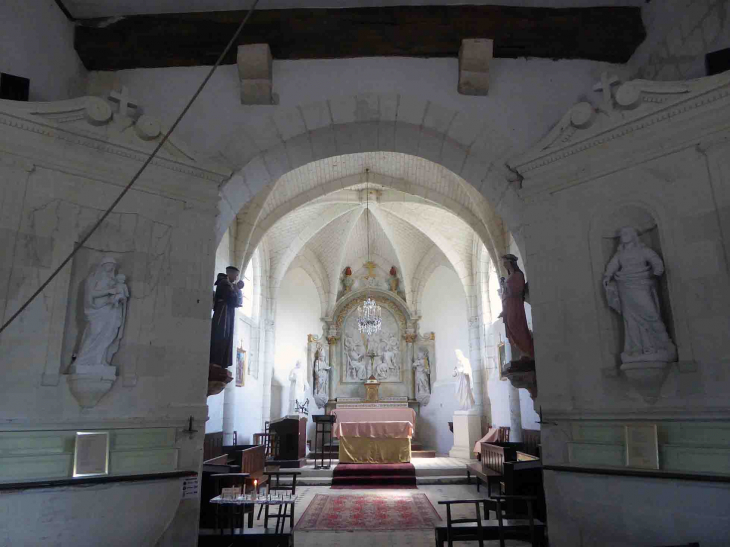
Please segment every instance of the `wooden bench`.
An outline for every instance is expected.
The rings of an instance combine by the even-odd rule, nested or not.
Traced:
[[[543,486],[542,463],[539,458],[517,451],[517,461],[504,462],[504,474],[501,483],[501,493],[510,496],[531,496],[535,498],[535,518],[546,520],[546,510]],[[516,506],[522,506],[520,502],[507,501],[506,511],[511,514],[517,512]]]
[[[504,461],[516,461],[517,446],[512,446],[518,443],[502,443],[498,444],[482,442],[480,458],[478,462],[466,464],[467,478],[468,485],[470,482],[472,472],[476,478],[477,491],[480,491],[480,484],[482,481],[486,483],[490,493],[492,483],[501,481],[504,473]]]
[[[495,496],[492,500],[484,499],[441,501],[437,503],[447,506],[447,523],[435,526],[435,533],[436,547],[443,547],[446,542],[451,547],[454,541],[479,541],[481,546],[483,541],[494,540],[499,540],[502,547],[505,539],[524,539],[530,537],[533,547],[543,547],[545,543],[545,525],[542,521],[535,519],[532,514],[532,503],[534,499],[529,496]],[[506,501],[514,501],[518,498],[528,505],[528,518],[504,518],[501,505]],[[476,519],[451,519],[451,506],[458,504],[474,504],[476,508]],[[488,519],[490,501],[496,502],[497,519]],[[485,518],[480,517],[479,504],[483,505]]]

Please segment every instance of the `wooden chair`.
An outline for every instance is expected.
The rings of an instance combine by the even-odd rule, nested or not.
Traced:
[[[296,485],[297,477],[301,472],[293,472],[267,471],[263,474],[267,476],[269,488],[269,492],[274,491],[283,491],[291,493],[293,499],[296,494]],[[294,524],[294,505],[289,506],[285,506],[284,515],[269,515],[269,505],[261,506],[257,519],[261,519],[261,510],[264,509],[264,528],[268,527],[268,520],[276,518],[278,520],[282,518],[290,518],[290,528],[293,532]],[[291,477],[291,484],[281,484],[279,480],[283,477]]]
[[[235,505],[224,505],[216,504],[215,519],[215,527],[221,535],[224,528],[220,525],[221,515],[225,513],[228,526],[231,530],[232,535],[234,529],[238,527],[239,522],[242,529],[243,521],[244,507]],[[210,476],[214,480],[216,496],[221,494],[221,488],[240,487],[243,491],[246,481],[250,473],[222,473]]]
[[[449,547],[453,547],[453,541],[464,541],[464,531],[468,531],[479,543],[479,547],[484,547],[484,538],[480,506],[485,500],[483,499],[475,500],[462,500],[440,501],[437,504],[446,505],[447,514],[446,535],[446,539]],[[475,518],[469,518],[453,519],[451,513],[451,505],[463,505],[465,504],[473,504],[475,511]],[[485,511],[488,517],[488,511],[485,504]]]
[[[482,545],[484,540],[500,540],[500,546],[504,547],[504,539],[524,539],[527,535],[531,538],[533,547],[544,547],[545,535],[545,524],[533,518],[528,504],[528,519],[505,515],[502,509],[502,502],[507,500],[514,501],[521,501],[532,504],[532,496],[495,496],[492,500],[484,499],[445,501],[441,501],[437,503],[447,505],[447,525],[440,524],[435,527],[436,547],[443,547],[445,541],[452,545],[454,541],[477,541]],[[485,517],[477,523],[475,519],[461,519],[457,521],[451,519],[449,505],[463,503],[482,504]],[[496,503],[497,518],[490,520],[488,503]]]
[[[500,442],[504,443],[509,442],[510,438],[510,427],[499,427],[498,430],[498,442]]]
[[[489,496],[496,501],[498,527],[500,547],[505,547],[505,534],[507,531],[510,535],[510,539],[515,539],[527,531],[527,526],[529,526],[529,538],[533,547],[537,547],[543,544],[545,532],[544,524],[540,521],[534,520],[533,509],[533,503],[538,499],[534,496],[501,495]],[[523,519],[513,519],[505,520],[501,504],[506,501],[508,502],[523,501],[527,504],[527,522]]]

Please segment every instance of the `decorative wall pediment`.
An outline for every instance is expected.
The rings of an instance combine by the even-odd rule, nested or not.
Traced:
[[[665,139],[675,133],[678,141],[685,142],[698,134],[681,122],[680,116],[688,112],[702,110],[713,112],[727,106],[730,101],[730,72],[714,76],[695,80],[676,82],[656,82],[645,80],[635,80],[623,83],[615,77],[609,78],[605,75],[593,90],[602,93],[602,100],[594,103],[585,101],[576,104],[565,114],[555,127],[528,152],[508,162],[508,166],[521,177],[521,194],[525,197],[548,190],[553,190],[596,177],[616,169],[618,162],[624,165],[638,159],[647,159],[643,154],[644,148],[648,149],[655,138]],[[574,155],[572,162],[560,161]],[[581,161],[589,162],[590,166],[584,165]],[[701,128],[707,132],[707,124]]]
[[[336,306],[331,322],[336,327],[339,332],[345,319],[351,311],[361,304],[363,300],[369,296],[378,304],[392,312],[396,319],[401,330],[405,333],[405,329],[410,327],[411,317],[406,303],[399,297],[392,292],[374,288],[369,288],[351,293],[341,299]]]
[[[168,128],[157,118],[146,113],[134,118],[117,114],[108,101],[98,97],[87,96],[58,102],[36,103],[0,100],[0,125],[8,126],[40,135],[57,139],[138,162],[143,162],[164,137]],[[221,184],[232,174],[227,168],[206,163],[174,137],[170,137],[152,162],[156,166],[206,179]]]

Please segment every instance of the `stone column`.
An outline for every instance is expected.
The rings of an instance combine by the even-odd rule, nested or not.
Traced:
[[[329,346],[329,363],[330,367],[328,393],[329,399],[332,400],[336,396],[334,388],[335,388],[335,374],[338,369],[336,361],[336,344],[338,340],[338,337],[332,335],[327,337],[327,341]]]
[[[223,441],[223,445],[233,445],[233,435],[235,420],[236,387],[235,374],[235,366],[234,369],[234,380],[230,382],[225,386],[223,394],[223,415],[222,419]]]
[[[510,441],[514,442],[518,442],[522,441],[522,432],[521,411],[519,389],[515,388],[510,382],[508,391],[509,397],[510,419]]]
[[[481,352],[481,344],[480,327],[481,323],[478,316],[474,316],[469,319],[469,358],[472,369],[472,380],[475,403],[474,409],[480,415],[484,415],[484,381],[485,367]]]
[[[275,348],[275,333],[274,328],[275,322],[269,318],[264,321],[264,366],[263,399],[262,403],[263,409],[263,421],[270,421],[271,413],[271,384],[273,375]]]
[[[405,367],[405,380],[409,399],[415,399],[415,389],[414,372],[412,366],[414,359],[414,343],[417,335],[411,329],[407,329],[404,338],[406,342],[406,357],[404,365]]]

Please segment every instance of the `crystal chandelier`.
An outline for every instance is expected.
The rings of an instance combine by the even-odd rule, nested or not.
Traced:
[[[381,313],[381,308],[369,295],[364,302],[358,308],[358,328],[360,333],[364,333],[368,336],[380,331],[382,322]],[[369,170],[366,168],[366,231],[368,255],[368,264],[370,261],[369,224]]]

